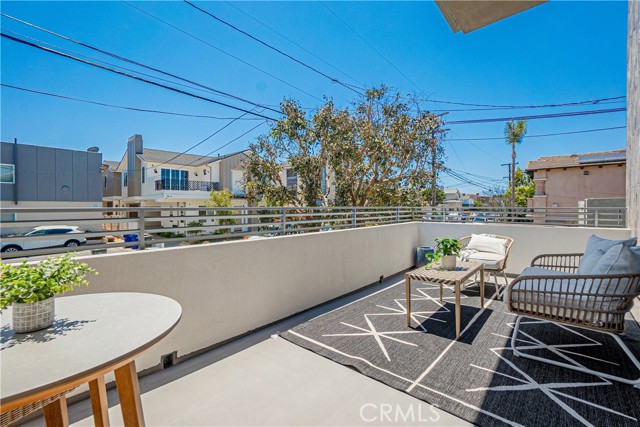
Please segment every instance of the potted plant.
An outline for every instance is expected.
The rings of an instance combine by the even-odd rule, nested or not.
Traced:
[[[443,269],[452,270],[456,268],[456,258],[462,248],[462,245],[458,239],[454,238],[448,238],[444,237],[435,239],[436,244],[434,253],[427,253],[426,255],[428,262],[427,268],[431,264],[439,260]]]
[[[73,253],[68,253],[63,256],[52,258],[48,258],[44,261],[33,264],[29,264],[25,261],[19,264],[2,264],[1,269],[0,300],[0,310],[12,305],[12,324],[16,333],[27,333],[49,327],[54,322],[55,310],[54,296],[63,293],[81,285],[88,286],[88,281],[84,278],[88,274],[97,274],[97,272],[86,264],[75,261]]]

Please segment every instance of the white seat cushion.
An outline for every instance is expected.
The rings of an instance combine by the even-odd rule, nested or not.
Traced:
[[[499,270],[501,261],[504,260],[505,256],[495,253],[485,252],[469,251],[464,254],[463,259],[474,262],[480,262],[484,263],[484,268],[487,270]]]

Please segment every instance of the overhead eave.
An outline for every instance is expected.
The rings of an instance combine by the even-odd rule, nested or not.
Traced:
[[[509,17],[544,3],[549,0],[512,0],[508,1],[476,0],[434,0],[447,21],[449,25],[455,33],[462,31],[465,34]]]

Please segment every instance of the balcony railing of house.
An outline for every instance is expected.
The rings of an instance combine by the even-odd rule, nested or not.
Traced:
[[[0,222],[3,232],[2,242],[3,246],[2,258],[9,258],[58,253],[73,250],[84,250],[103,251],[110,248],[138,246],[141,250],[151,246],[172,245],[244,238],[250,236],[270,237],[311,232],[323,232],[336,230],[415,221],[426,222],[465,223],[502,225],[511,224],[545,226],[625,228],[626,208],[512,208],[506,207],[454,208],[444,207],[324,207],[302,208],[287,207],[161,208],[157,207],[129,208],[63,208],[47,209],[25,208],[3,208],[3,214],[16,213],[15,220]],[[5,251],[8,245],[18,246],[27,241],[47,240],[47,236],[31,236],[11,235],[12,230],[23,232],[35,226],[62,225],[77,226],[81,230],[92,230],[70,236],[83,237],[90,241],[89,247],[62,247],[54,248],[43,245],[24,245],[38,249],[21,248],[16,252]],[[138,242],[122,241],[124,235],[136,235]],[[107,236],[117,236],[115,240],[104,241]]]
[[[219,190],[219,182],[201,181],[188,180],[186,181],[178,181],[156,180],[155,183],[155,190],[165,190],[188,191],[207,191],[207,192]]]

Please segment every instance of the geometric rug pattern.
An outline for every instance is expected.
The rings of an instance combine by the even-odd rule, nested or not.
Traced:
[[[473,283],[462,291],[461,338],[455,341],[454,294],[452,287],[445,287],[443,302],[439,301],[439,285],[412,281],[412,327],[406,327],[406,316],[404,280],[382,290],[304,323],[282,334],[289,341],[395,388],[477,425],[488,426],[640,426],[640,389],[587,374],[515,356],[511,351],[510,342],[516,317],[506,311],[504,303],[495,297],[493,284],[487,284],[484,310],[480,308],[479,287]],[[627,378],[638,378],[640,374],[614,340],[606,334],[530,319],[522,319],[518,339],[521,351],[615,374]],[[640,327],[632,320],[628,320],[624,340],[636,357],[640,359]]]

